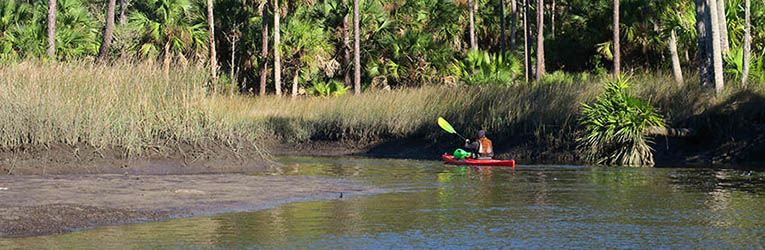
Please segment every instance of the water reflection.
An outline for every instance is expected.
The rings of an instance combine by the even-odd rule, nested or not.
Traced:
[[[763,203],[763,173],[725,170],[690,169],[660,169],[566,166],[519,166],[514,170],[510,168],[479,168],[446,166],[438,162],[401,160],[308,158],[295,157],[280,159],[287,167],[280,174],[347,178],[361,184],[373,185],[397,190],[386,194],[290,204],[274,209],[245,213],[236,213],[152,223],[105,227],[62,235],[0,240],[0,248],[211,248],[397,248],[707,248],[762,248],[765,223]]]

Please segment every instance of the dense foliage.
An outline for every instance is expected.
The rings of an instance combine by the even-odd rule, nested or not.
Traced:
[[[583,104],[583,113],[579,124],[585,128],[577,140],[579,144],[578,146],[583,158],[589,162],[601,164],[626,165],[638,166],[654,164],[651,148],[648,144],[650,141],[644,133],[647,127],[652,126],[664,127],[664,119],[656,113],[650,104],[637,98],[628,92],[629,84],[629,79],[622,78],[615,81],[610,81],[606,83],[603,94],[591,105]]]
[[[362,81],[365,86],[380,82],[393,86],[420,86],[427,84],[450,83],[456,79],[468,83],[514,84],[523,78],[523,48],[522,1],[516,1],[516,16],[507,0],[504,14],[499,12],[499,1],[478,0],[475,21],[479,49],[491,55],[498,55],[500,51],[500,18],[505,19],[508,58],[479,56],[469,53],[466,1],[416,0],[361,0],[360,4]],[[315,1],[288,1],[281,3],[283,43],[279,46],[284,54],[283,85],[288,86],[296,80],[301,88],[308,88],[315,83],[325,83],[332,79],[349,83],[345,74],[352,74],[352,62],[347,60],[352,41],[352,1],[331,0]],[[190,60],[204,65],[208,54],[205,2],[200,0],[129,0],[127,23],[118,23],[117,41],[110,52],[110,58],[136,57],[148,60],[168,58],[167,62],[186,64]],[[622,48],[626,67],[639,70],[668,70],[670,66],[667,43],[670,32],[675,30],[683,67],[696,68],[697,48],[694,5],[692,0],[651,1],[647,0],[622,0]],[[548,51],[546,61],[548,71],[586,72],[606,73],[612,58],[610,29],[612,0],[556,0],[556,6],[546,2],[545,44]],[[243,90],[252,89],[259,78],[261,38],[263,14],[273,15],[271,2],[260,1],[250,2],[219,0],[214,2],[217,57],[229,81]],[[5,61],[44,56],[45,52],[47,1],[1,0],[0,5],[0,59]],[[97,53],[103,31],[105,2],[100,0],[59,0],[57,8],[56,54],[59,61],[93,56]],[[731,53],[727,55],[726,72],[734,78],[741,78],[741,48],[744,26],[743,0],[726,0],[726,13]],[[752,78],[755,82],[764,80],[765,25],[755,25],[765,23],[765,7],[762,2],[752,1]],[[537,30],[532,20],[528,30]],[[531,14],[538,7],[531,4]],[[272,52],[265,62],[270,63]],[[271,18],[265,20],[270,26]]]

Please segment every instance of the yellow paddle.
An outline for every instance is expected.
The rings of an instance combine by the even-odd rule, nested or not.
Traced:
[[[455,131],[453,127],[442,117],[439,117],[437,121],[438,125],[447,132],[453,134],[455,134],[459,136],[463,139],[467,139]]]

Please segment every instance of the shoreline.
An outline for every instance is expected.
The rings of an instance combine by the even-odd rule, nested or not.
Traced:
[[[323,199],[340,199],[356,195],[387,192],[373,187],[347,183],[342,180],[311,177],[281,176],[259,176],[236,174],[166,175],[96,174],[91,175],[11,176],[0,176],[0,185],[7,188],[0,191],[0,196],[4,202],[0,206],[0,237],[22,237],[64,233],[100,226],[146,222],[232,212],[244,212],[271,208],[287,203]]]

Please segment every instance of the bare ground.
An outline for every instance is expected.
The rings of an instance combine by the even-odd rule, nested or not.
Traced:
[[[341,198],[357,194],[382,192],[374,188],[345,183],[335,180],[311,177],[257,176],[236,174],[168,175],[85,174],[81,175],[15,176],[0,176],[0,229],[0,236],[18,236],[60,233],[94,226],[159,220],[226,212],[248,211],[276,206],[283,203],[324,198]]]

